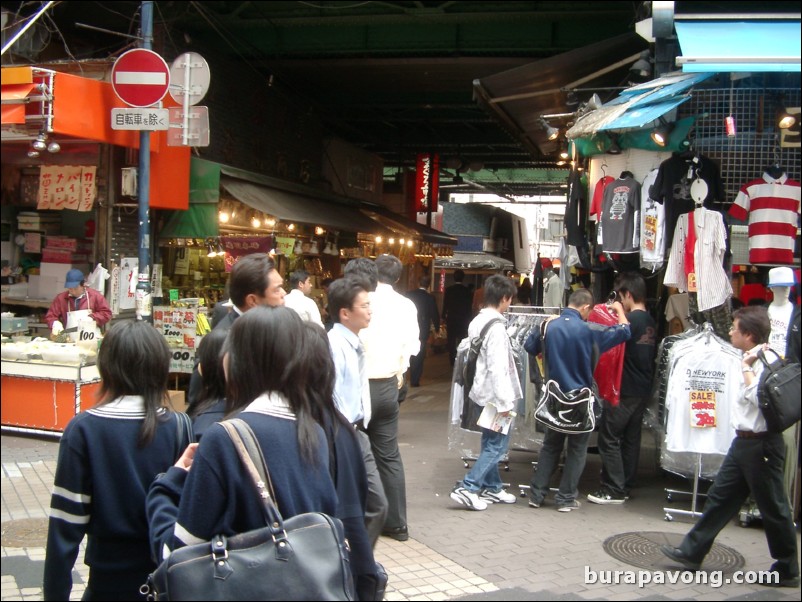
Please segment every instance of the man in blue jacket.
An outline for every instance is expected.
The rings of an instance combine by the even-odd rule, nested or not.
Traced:
[[[620,324],[613,326],[599,327],[585,323],[594,306],[593,294],[586,289],[578,289],[571,294],[568,305],[558,317],[549,322],[546,330],[545,345],[539,329],[534,329],[525,342],[525,350],[534,356],[544,352],[544,360],[547,364],[549,379],[556,381],[562,391],[566,393],[586,387],[592,388],[595,363],[600,354],[630,338],[630,328],[623,306],[617,301],[612,305]],[[567,442],[566,458],[558,492],[555,498],[558,512],[569,512],[580,507],[577,497],[578,482],[584,469],[590,433],[569,434],[547,429],[531,485],[529,506],[536,508],[540,507],[549,491],[549,483],[564,446]]]

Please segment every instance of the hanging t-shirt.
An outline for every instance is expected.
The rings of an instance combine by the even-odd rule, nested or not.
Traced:
[[[794,307],[791,302],[786,302],[781,305],[773,303],[769,305],[768,310],[771,325],[771,329],[769,339],[769,344],[772,350],[776,352],[780,357],[784,357],[787,349],[787,335]]]
[[[801,192],[800,183],[789,178],[784,174],[776,180],[764,172],[762,178],[751,181],[742,186],[729,211],[730,216],[743,221],[748,221],[749,263],[778,264],[792,264],[800,204]]]
[[[715,201],[725,201],[725,193],[718,166],[714,161],[705,155],[684,153],[675,153],[661,164],[652,191],[652,197],[665,206],[665,240],[667,245],[672,243],[675,229],[679,216],[694,210],[696,205],[690,191],[691,184],[697,176],[706,182],[709,191],[703,202],[703,207],[712,208]]]
[[[650,192],[657,177],[658,170],[654,169],[644,178],[641,187],[640,234],[640,267],[654,271],[662,267],[664,260],[664,253],[665,209],[663,205],[655,201]]]
[[[730,419],[730,411],[740,394],[742,382],[741,359],[730,353],[725,353],[717,343],[699,343],[689,348],[683,348],[683,352],[673,363],[667,389],[666,408],[668,412],[666,427],[666,450],[673,452],[686,452],[726,454],[735,435]]]
[[[614,177],[605,175],[596,183],[590,209],[590,217],[592,221],[597,222],[599,219],[599,215],[601,211],[603,197],[604,191],[608,185],[614,181]]]
[[[621,343],[601,354],[594,370],[593,378],[596,382],[600,396],[614,406],[619,404],[621,392],[621,381],[624,362],[625,344]],[[588,323],[600,324],[607,327],[618,324],[618,318],[609,310],[605,304],[596,304],[587,319]]]
[[[610,183],[604,190],[598,238],[605,253],[637,253],[639,249],[639,225],[640,185],[633,177],[627,176]]]
[[[571,172],[568,181],[568,200],[566,208],[564,221],[566,229],[568,243],[578,247],[587,245],[585,233],[586,227],[587,205],[587,195],[585,183],[583,185],[581,172],[575,170]]]

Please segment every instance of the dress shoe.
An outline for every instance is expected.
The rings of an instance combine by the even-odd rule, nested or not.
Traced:
[[[407,526],[402,526],[404,527],[388,528],[383,530],[381,534],[383,536],[389,537],[398,541],[407,541],[409,537]]]
[[[660,551],[667,557],[683,566],[687,569],[695,571],[700,570],[702,562],[695,562],[691,560],[678,548],[666,545],[660,545]]]
[[[780,577],[778,582],[772,581],[759,583],[762,585],[770,587],[800,588],[800,576],[795,577]]]

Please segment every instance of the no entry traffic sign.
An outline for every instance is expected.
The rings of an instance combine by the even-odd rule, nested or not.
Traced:
[[[114,64],[112,71],[112,85],[115,92],[120,99],[127,104],[136,107],[148,107],[160,101],[168,91],[170,80],[170,72],[168,66],[162,57],[153,51],[145,49],[133,49],[120,56]]]

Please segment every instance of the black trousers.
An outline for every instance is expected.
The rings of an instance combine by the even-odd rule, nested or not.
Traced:
[[[415,355],[410,358],[410,381],[413,386],[419,386],[421,377],[422,377],[424,360],[426,356],[426,349],[428,342],[428,337],[425,339],[420,339],[420,345],[421,345],[419,354]]]
[[[627,495],[634,484],[637,473],[640,452],[642,424],[647,399],[644,397],[622,396],[618,405],[613,406],[605,402],[598,434],[598,449],[602,461],[601,486],[608,489],[615,495]]]
[[[796,535],[791,512],[783,484],[783,470],[785,455],[785,445],[781,434],[769,434],[765,437],[751,439],[735,438],[710,489],[702,516],[683,540],[680,549],[692,561],[701,562],[712,546],[717,535],[737,514],[750,492],[760,511],[771,556],[775,561],[771,567],[771,571],[777,571],[781,578],[792,578],[799,575]]]

